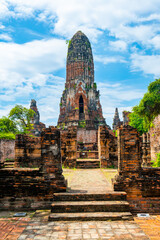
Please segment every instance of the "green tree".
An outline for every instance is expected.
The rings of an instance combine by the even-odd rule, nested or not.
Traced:
[[[144,117],[140,117],[137,113],[133,111],[133,112],[129,114],[129,125],[137,129],[137,131],[141,134],[146,133],[144,132],[148,132],[149,128],[149,124],[145,118]]]
[[[134,127],[142,134],[143,132],[147,132],[152,125],[153,127],[153,121],[156,116],[160,114],[160,79],[156,79],[155,81],[149,84],[147,93],[145,93],[138,106],[133,107],[133,110],[129,117],[130,118],[130,122],[129,124]]]
[[[160,152],[156,154],[157,156],[156,161],[152,161],[152,167],[160,167]]]
[[[140,102],[138,106],[137,108],[137,106],[133,109],[139,116],[144,117],[145,117],[147,121],[151,124],[156,116],[160,114],[160,79],[156,79],[154,82],[150,83],[149,87],[148,85],[148,89],[147,93],[144,94],[144,96]]]
[[[6,117],[2,117],[1,119],[0,117],[0,138],[9,139],[15,139],[15,136],[18,131],[18,129],[15,122],[10,119]]]
[[[12,109],[11,110],[9,114],[9,117],[11,120],[15,122],[18,129],[19,133],[25,134],[29,133],[30,130],[33,129],[33,123],[32,125],[31,121],[33,117],[35,112],[31,109],[28,109],[24,107],[21,105],[17,105]]]

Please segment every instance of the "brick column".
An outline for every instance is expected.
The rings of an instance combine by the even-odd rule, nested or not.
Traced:
[[[18,134],[16,137],[15,146],[15,167],[40,167],[41,165],[41,141],[40,137],[31,137],[27,135]]]
[[[68,127],[68,130],[66,134],[66,159],[64,165],[67,166],[68,166],[72,168],[76,167],[77,150],[77,127]]]
[[[99,153],[100,167],[106,167],[108,166],[109,156],[109,133],[106,127],[107,126],[99,126],[98,131],[98,149]]]
[[[118,173],[113,181],[114,186],[114,190],[123,191],[128,191],[130,183],[132,182],[132,184],[137,182],[137,180],[141,174],[142,168],[141,169],[140,149],[140,137],[136,129],[132,128],[132,127],[128,125],[126,126],[121,127],[117,130],[118,138]]]
[[[140,137],[136,129],[132,128],[131,126],[127,125],[128,126],[121,127],[117,130],[118,140],[118,169],[119,173],[133,172],[131,173],[133,174],[138,171],[141,170],[140,149]]]
[[[49,193],[51,196],[54,192],[65,191],[66,191],[66,183],[63,175],[62,174],[62,164],[61,160],[60,143],[60,132],[57,128],[53,127],[51,127],[44,129],[45,130],[41,133],[41,137],[42,157],[42,172],[45,180],[48,185]]]
[[[142,167],[150,167],[151,165],[151,159],[150,144],[150,134],[148,133],[144,133],[142,136]]]

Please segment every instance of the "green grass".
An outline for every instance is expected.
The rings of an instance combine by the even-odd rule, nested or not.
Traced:
[[[112,170],[110,169],[106,170],[108,169],[101,169],[102,172],[106,178],[109,183],[112,183],[112,179],[114,178],[117,173],[117,170],[110,171]]]

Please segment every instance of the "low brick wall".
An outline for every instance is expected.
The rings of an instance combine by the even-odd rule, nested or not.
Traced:
[[[140,137],[137,132],[137,130],[129,126],[125,126],[118,129],[118,173],[113,182],[115,192],[116,191],[125,191],[127,194],[127,199],[130,204],[130,208],[132,213],[142,212],[155,213],[160,213],[160,168],[142,168],[141,165],[142,161],[141,156],[140,141]]]
[[[40,167],[41,165],[41,138],[39,137],[30,137],[27,135],[22,135],[20,134],[16,136],[15,149],[15,166],[18,167]]]
[[[62,192],[66,191],[66,182],[62,173],[62,167],[60,149],[60,131],[53,127],[49,127],[42,132],[42,136],[40,140],[34,141],[35,139],[31,139],[26,136],[19,135],[16,140],[16,150],[19,156],[21,152],[21,154],[23,161],[17,161],[18,164],[22,164],[20,168],[6,169],[0,169],[0,210],[5,210],[40,209],[49,208],[52,202],[53,198],[53,193],[58,192]],[[41,155],[41,163],[39,168],[22,168],[22,166],[25,162],[24,153],[26,149],[26,146],[36,146],[32,143],[36,143],[40,146],[42,150]],[[29,159],[31,163],[32,158],[35,154],[29,155],[33,151],[26,153],[31,157]],[[34,153],[36,149],[32,148]],[[28,142],[25,142],[27,138]],[[29,139],[31,141],[29,144]]]
[[[14,159],[15,157],[15,140],[12,140],[0,139],[0,163],[2,163],[6,160],[4,159]]]

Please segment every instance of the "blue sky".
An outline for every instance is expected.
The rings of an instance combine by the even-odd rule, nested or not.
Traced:
[[[147,89],[148,84],[160,76],[160,0],[154,0],[84,0],[0,0],[0,117],[8,114],[10,110],[16,104],[21,104],[29,108],[31,98],[36,100],[41,117],[41,121],[48,125],[56,125],[59,113],[59,105],[62,92],[64,88],[66,71],[65,73],[67,49],[66,40],[70,39],[79,30],[83,31],[88,37],[92,46],[95,68],[95,81],[100,91],[100,97],[103,113],[107,123],[111,126],[115,108],[119,107],[120,117],[123,110],[129,110],[140,101]]]

